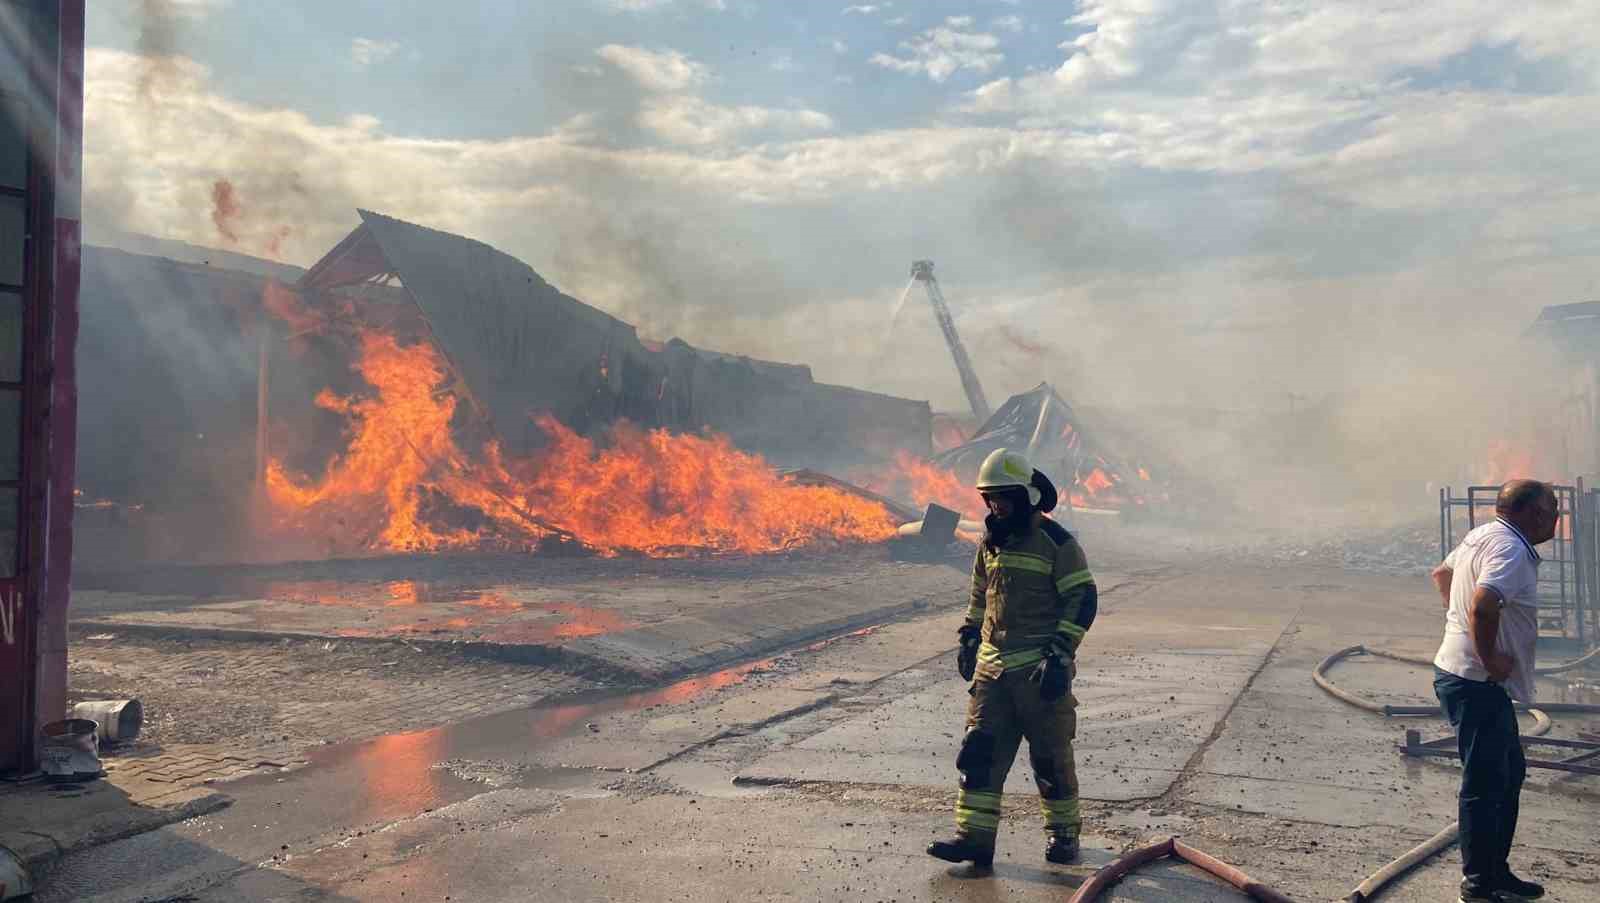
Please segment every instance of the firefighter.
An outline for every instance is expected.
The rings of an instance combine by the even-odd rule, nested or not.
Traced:
[[[1002,448],[991,453],[981,465],[976,485],[989,511],[973,568],[970,606],[959,632],[958,669],[963,679],[971,682],[966,728],[956,763],[960,778],[956,807],[957,837],[929,845],[927,854],[949,862],[972,862],[980,871],[992,868],[1003,786],[1022,739],[1026,738],[1043,810],[1048,862],[1064,864],[1078,860],[1081,821],[1072,744],[1076,726],[1076,701],[1070,692],[1076,653],[1097,612],[1097,591],[1080,545],[1063,527],[1043,515],[1054,507],[1057,493],[1046,476],[1032,468],[1024,455]]]

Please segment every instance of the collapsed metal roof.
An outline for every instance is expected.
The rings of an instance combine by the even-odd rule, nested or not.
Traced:
[[[1126,497],[1135,504],[1143,504],[1141,494],[1133,489],[1133,480],[1147,480],[1138,467],[1124,462],[1086,430],[1077,414],[1049,383],[1042,382],[1029,391],[1012,396],[985,421],[967,442],[934,455],[933,461],[967,481],[975,477],[983,460],[998,447],[1026,453],[1034,467],[1053,479],[1065,498],[1073,487],[1084,487],[1106,499]],[[1103,495],[1103,490],[1113,489],[1127,483],[1129,491]],[[1104,481],[1102,486],[1089,485],[1096,480]]]
[[[542,441],[531,416],[548,411],[564,422],[584,428],[588,396],[610,378],[611,360],[647,354],[632,326],[560,292],[522,261],[480,242],[360,209],[362,224],[302,277],[298,286],[309,299],[319,292],[378,284],[397,278],[407,295],[421,310],[437,346],[504,441],[513,449],[526,450]]]
[[[301,277],[297,287],[311,305],[330,293],[392,294],[394,280],[421,312],[436,345],[455,373],[471,404],[482,412],[508,450],[525,453],[545,441],[534,416],[547,413],[582,433],[623,418],[642,425],[689,429],[709,427],[728,434],[738,445],[784,460],[852,452],[865,443],[927,454],[931,413],[926,403],[816,383],[807,366],[775,363],[697,349],[677,339],[661,344],[641,342],[634,326],[563,293],[521,261],[482,242],[361,210],[362,224]]]

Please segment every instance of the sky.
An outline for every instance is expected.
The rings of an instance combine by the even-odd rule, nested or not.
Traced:
[[[357,206],[479,239],[521,258],[566,292],[639,325],[641,335],[811,365],[818,378],[963,407],[960,385],[925,304],[889,321],[913,259],[931,257],[993,401],[1049,378],[1075,403],[1268,410],[1296,396],[1377,398],[1365,429],[1377,430],[1493,383],[1486,347],[1520,332],[1543,305],[1600,298],[1600,16],[1585,2],[1138,0],[809,3],[744,0],[551,0],[508,2],[112,0],[90,4],[86,94],[85,225],[91,234],[144,233],[310,265],[357,223]],[[241,216],[224,231],[212,217],[217,182],[233,185]]]

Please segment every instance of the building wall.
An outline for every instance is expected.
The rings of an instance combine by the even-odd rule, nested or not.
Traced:
[[[39,727],[64,715],[66,694],[66,618],[69,599],[76,390],[74,372],[78,288],[84,4],[81,0],[23,0],[4,4],[5,28],[0,30],[0,186],[0,388],[0,457],[0,774],[26,773],[36,765]]]
[[[430,334],[492,420],[495,432],[512,454],[527,455],[543,443],[533,415],[547,412],[578,432],[596,436],[617,420],[680,431],[712,429],[781,466],[841,467],[890,461],[897,451],[929,454],[931,416],[927,403],[814,382],[809,368],[698,350],[681,341],[646,346],[632,326],[565,295],[526,269],[476,256],[494,250],[430,250],[429,230],[397,231],[385,253],[408,255],[413,265],[404,293],[391,293],[421,315],[402,330],[407,335]],[[249,523],[256,464],[257,328],[267,276],[91,246],[84,253],[80,475],[80,563],[94,571],[113,570],[151,560],[237,560],[251,556]],[[282,324],[275,324],[269,366],[270,452],[295,470],[314,474],[341,447],[343,420],[311,403],[323,387],[343,395],[361,390],[346,339],[310,334],[284,342]],[[496,279],[464,290],[456,272],[503,267]]]

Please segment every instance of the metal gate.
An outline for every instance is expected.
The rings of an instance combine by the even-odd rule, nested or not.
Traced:
[[[1596,590],[1600,583],[1596,567],[1600,562],[1600,526],[1596,522],[1598,492],[1586,491],[1581,478],[1573,486],[1553,486],[1560,508],[1555,537],[1538,549],[1543,561],[1539,569],[1539,627],[1541,636],[1574,640],[1581,646],[1597,634],[1599,605]],[[1456,496],[1451,486],[1440,489],[1440,558],[1448,554],[1467,531],[1494,518],[1495,500],[1501,487],[1497,485],[1467,486],[1465,496]]]

